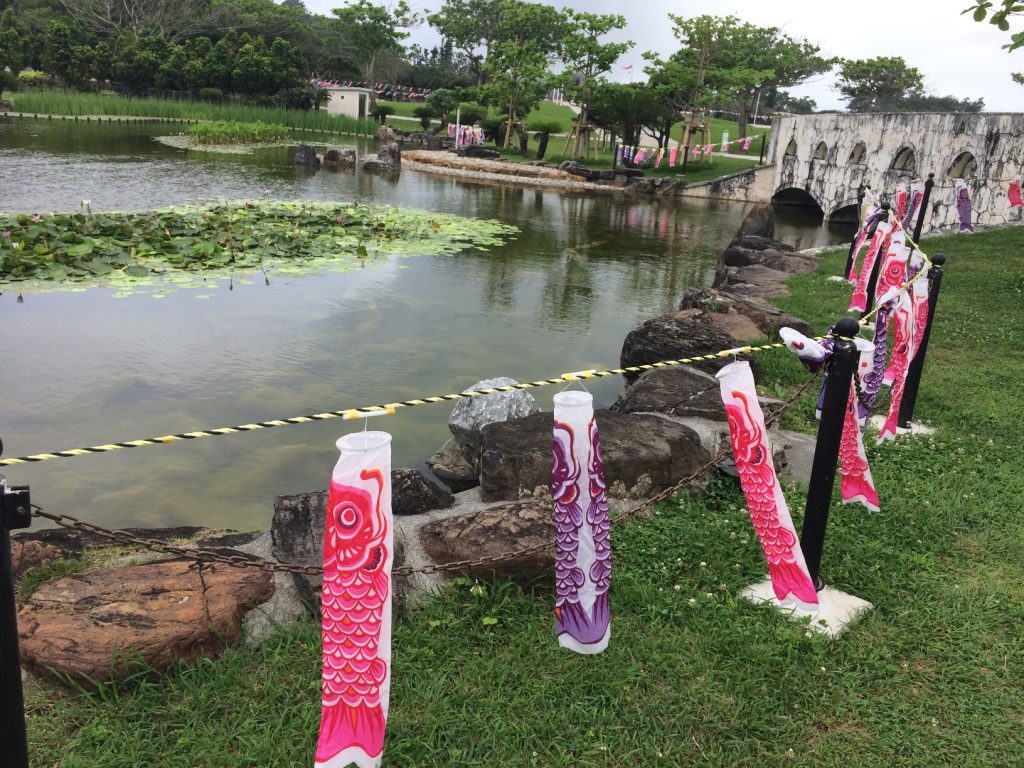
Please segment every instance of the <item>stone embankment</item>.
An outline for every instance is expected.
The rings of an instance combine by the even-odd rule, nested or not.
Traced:
[[[41,531],[15,537],[15,572],[50,567],[56,560],[86,557],[90,567],[46,583],[22,602],[19,623],[26,667],[39,672],[98,681],[123,678],[143,664],[160,671],[176,660],[214,656],[230,644],[261,639],[270,629],[319,611],[320,577],[196,563],[187,559],[132,555],[130,561],[89,555],[100,540],[88,534]],[[427,461],[447,489],[415,469],[396,469],[392,475],[395,522],[395,566],[421,567],[521,552],[499,563],[464,567],[473,576],[505,575],[524,580],[553,573],[553,549],[523,551],[554,540],[550,490],[552,420],[525,390],[458,401],[448,422],[453,437]],[[612,514],[679,482],[703,466],[728,442],[728,429],[713,373],[726,360],[697,365],[659,368],[629,378],[617,402],[596,412]],[[815,257],[774,240],[774,219],[769,206],[752,211],[721,258],[715,287],[687,290],[677,311],[649,320],[626,336],[620,356],[622,366],[673,359],[734,347],[776,333],[782,324],[811,332],[805,323],[769,305],[763,297],[783,293],[786,276],[815,267]],[[275,499],[272,524],[268,531],[212,537],[198,528],[158,532],[165,539],[286,563],[321,565],[327,491],[319,490]],[[778,460],[798,480],[807,481],[814,440],[771,427]],[[402,610],[445,582],[442,573],[415,573],[394,578],[395,609]],[[480,381],[470,389],[508,385],[512,379]],[[539,177],[550,177],[551,169],[537,169]],[[735,471],[728,460],[718,470]]]
[[[620,191],[624,188],[606,183],[590,182],[552,166],[458,156],[454,153],[413,150],[402,153],[406,169],[484,183],[505,183],[556,188],[572,191],[590,191],[611,192]]]

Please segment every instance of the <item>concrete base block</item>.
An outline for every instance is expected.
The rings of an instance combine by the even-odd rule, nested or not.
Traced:
[[[911,434],[914,435],[931,435],[935,433],[935,429],[922,424],[911,422],[910,428],[897,427],[897,435]],[[881,415],[876,415],[871,418],[870,425],[875,429],[880,431],[884,425],[885,421],[885,417]]]
[[[757,604],[769,603],[795,620],[810,619],[809,630],[837,638],[858,619],[872,609],[873,605],[869,602],[831,587],[827,587],[818,593],[819,601],[818,611],[809,611],[802,608],[793,600],[780,601],[776,598],[769,579],[744,588],[740,595]]]

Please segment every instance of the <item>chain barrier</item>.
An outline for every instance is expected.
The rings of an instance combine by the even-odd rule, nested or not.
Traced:
[[[94,534],[120,543],[186,559],[202,564],[219,564],[241,568],[254,568],[273,573],[287,573],[312,576],[323,574],[323,566],[284,563],[241,554],[227,554],[215,550],[173,545],[159,539],[137,536],[127,531],[107,529],[78,519],[71,515],[50,513],[34,503],[32,507],[33,516],[45,519],[67,529]],[[510,561],[554,547],[554,542],[545,542],[528,548],[477,558],[416,567],[402,565],[391,572],[396,576],[456,572]],[[702,477],[730,454],[731,448],[726,446],[710,459],[677,483],[635,506],[620,512],[610,520],[615,525],[625,522],[669,498]],[[806,393],[820,376],[820,371],[802,384],[794,394],[765,418],[766,427],[772,425]],[[715,388],[710,386],[689,399],[705,393]]]

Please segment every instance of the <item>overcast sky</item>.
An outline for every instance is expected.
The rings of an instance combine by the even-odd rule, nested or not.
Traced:
[[[667,16],[669,12],[684,16],[733,14],[756,25],[781,27],[787,34],[817,43],[826,55],[855,59],[899,55],[924,74],[926,87],[931,94],[984,99],[986,111],[1024,112],[1024,87],[1010,80],[1010,71],[1024,71],[1024,49],[1009,54],[1001,48],[1010,36],[989,24],[979,24],[960,14],[972,0],[904,0],[877,5],[829,0],[675,0],[556,0],[549,4],[600,13],[617,13],[626,16],[629,26],[614,39],[635,41],[635,47],[620,60],[620,66],[633,63],[636,79],[643,79],[641,52],[651,50],[667,56],[679,48]],[[840,108],[832,75],[824,75],[790,91],[795,95],[815,98],[819,109]],[[429,47],[439,42],[435,31],[426,24],[413,31],[409,41]],[[324,14],[346,3],[342,0],[304,0],[311,11]],[[408,0],[418,10],[436,11],[442,0]],[[628,80],[630,74],[618,67],[613,79]]]

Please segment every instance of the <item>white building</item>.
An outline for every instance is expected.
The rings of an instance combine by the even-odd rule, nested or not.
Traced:
[[[349,86],[329,86],[325,88],[330,93],[326,106],[328,114],[335,115],[341,115],[356,118],[365,118],[368,114],[371,92],[368,88]]]

